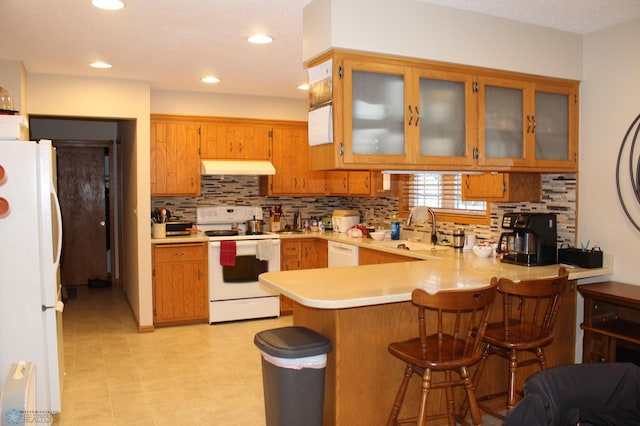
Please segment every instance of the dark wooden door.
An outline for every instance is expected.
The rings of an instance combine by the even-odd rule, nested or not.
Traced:
[[[107,279],[107,256],[105,180],[105,146],[83,146],[73,147],[67,146],[57,146],[58,193],[60,201],[63,224],[63,241],[61,263],[61,279],[63,286],[72,286],[87,285],[88,281],[94,279]]]

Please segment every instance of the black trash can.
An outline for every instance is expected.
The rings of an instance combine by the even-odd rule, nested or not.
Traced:
[[[328,338],[306,327],[292,326],[262,331],[256,334],[253,342],[261,350],[266,422],[266,426],[322,426],[322,421],[326,359],[327,355],[332,349],[332,343]]]

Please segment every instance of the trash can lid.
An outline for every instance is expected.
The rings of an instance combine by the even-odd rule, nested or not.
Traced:
[[[291,326],[262,331],[256,334],[254,340],[255,345],[262,351],[272,356],[284,358],[300,358],[325,354],[332,350],[332,342],[325,336],[309,328],[298,326]]]

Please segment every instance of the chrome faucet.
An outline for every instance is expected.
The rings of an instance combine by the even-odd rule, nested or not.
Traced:
[[[412,208],[409,214],[406,224],[407,228],[410,225],[412,220],[419,221],[426,220],[426,216],[428,213],[431,217],[432,228],[431,231],[431,243],[435,246],[438,242],[435,212],[431,208],[424,206],[417,206]]]
[[[429,213],[431,216],[432,225],[431,234],[431,242],[434,246],[438,243],[438,239],[436,225],[436,218],[435,213],[431,208],[427,208]]]

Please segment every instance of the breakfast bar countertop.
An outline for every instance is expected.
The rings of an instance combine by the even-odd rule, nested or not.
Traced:
[[[471,252],[455,253],[451,250],[437,250],[437,255],[424,260],[361,266],[354,266],[274,272],[268,272],[260,275],[259,280],[261,284],[278,292],[307,307],[326,309],[338,309],[407,301],[411,300],[411,293],[414,288],[421,287],[432,293],[445,289],[460,289],[487,286],[492,276],[507,277],[515,281],[552,276],[557,274],[559,265],[527,267],[504,263],[494,257],[484,258],[477,257]],[[611,274],[613,270],[612,259],[605,255],[603,267],[590,269],[569,267],[569,279],[574,280]]]

